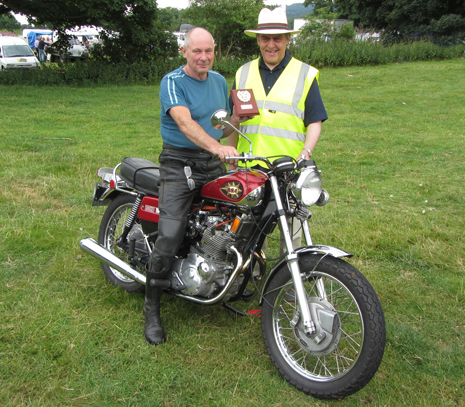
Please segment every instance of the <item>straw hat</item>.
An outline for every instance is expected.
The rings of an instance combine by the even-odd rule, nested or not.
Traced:
[[[286,12],[282,7],[278,7],[273,10],[267,8],[263,8],[260,12],[258,18],[258,28],[255,30],[244,30],[245,34],[252,37],[256,37],[256,34],[293,34],[300,33],[300,30],[290,30],[287,19]]]

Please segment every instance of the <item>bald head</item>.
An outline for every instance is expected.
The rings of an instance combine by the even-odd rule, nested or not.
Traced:
[[[193,40],[197,40],[206,41],[210,40],[213,46],[214,46],[214,40],[210,32],[207,30],[203,28],[199,27],[195,27],[190,30],[186,33],[184,46],[187,50],[191,44]]]

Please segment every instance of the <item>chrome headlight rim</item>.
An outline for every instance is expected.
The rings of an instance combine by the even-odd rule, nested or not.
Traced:
[[[299,203],[307,207],[314,205],[318,200],[322,192],[322,179],[320,173],[316,167],[310,167],[302,170],[297,180],[294,185],[292,190],[294,195],[297,199]]]

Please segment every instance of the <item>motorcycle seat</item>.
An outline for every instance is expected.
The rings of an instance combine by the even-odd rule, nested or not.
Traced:
[[[160,172],[159,171],[159,165],[151,161],[144,159],[132,157],[127,157],[122,160],[119,176],[126,182],[128,186],[148,195],[154,195],[158,197]]]

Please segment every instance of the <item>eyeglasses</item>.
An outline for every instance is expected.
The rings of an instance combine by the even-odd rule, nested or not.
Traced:
[[[195,187],[195,181],[189,177],[193,176],[192,175],[192,171],[190,166],[185,166],[184,168],[184,172],[186,177],[188,186],[190,190],[193,190]]]

